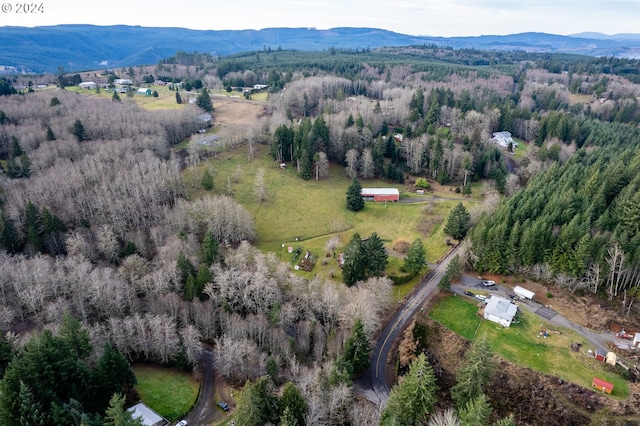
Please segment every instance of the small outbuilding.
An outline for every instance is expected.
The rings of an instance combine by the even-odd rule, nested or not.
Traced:
[[[640,347],[640,333],[635,333],[634,335],[633,342],[634,343],[632,343],[634,347]]]
[[[383,201],[399,201],[399,190],[396,188],[362,188],[361,194],[365,201],[374,201],[378,202]]]
[[[610,394],[612,393],[614,385],[610,383],[598,378],[594,378],[592,382],[592,387],[605,393]]]
[[[484,311],[484,318],[488,320],[499,324],[505,327],[509,327],[517,312],[517,306],[506,299],[498,296],[493,295],[487,300],[487,304]]]
[[[137,92],[138,94],[147,96],[151,96],[152,94],[152,90],[149,88],[142,88],[142,87],[137,90]]]
[[[522,287],[518,286],[516,286],[513,291],[516,295],[522,299],[526,299],[533,300],[535,293]]]
[[[169,424],[170,422],[161,416],[143,403],[139,403],[126,410],[131,413],[133,418],[138,418],[142,421],[142,425],[147,426],[164,426]]]
[[[606,356],[605,363],[607,364],[615,367],[617,363],[617,355],[613,352],[608,352]]]
[[[604,350],[600,349],[596,349],[595,354],[595,359],[599,361],[605,362],[607,356],[607,352]]]
[[[82,82],[78,84],[79,87],[83,89],[91,90],[96,89],[97,86],[95,82],[91,81],[87,81],[89,82]]]

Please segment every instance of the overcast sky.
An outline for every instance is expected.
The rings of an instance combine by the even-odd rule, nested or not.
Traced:
[[[18,3],[1,0],[0,25],[31,26],[65,24],[84,24],[107,25],[119,24],[216,30],[233,29],[259,29],[271,27],[312,27],[323,29],[342,26],[383,28],[405,34],[441,36],[467,36],[493,34],[509,34],[532,31],[566,35],[587,31],[594,31],[608,34],[625,33],[640,33],[640,0],[379,0],[243,0],[239,1],[221,0],[181,0],[177,1],[155,0],[112,0],[105,2],[88,2],[84,0],[36,0],[36,4],[43,4],[42,12],[26,14],[17,13]],[[7,12],[7,4],[11,6],[11,11]]]

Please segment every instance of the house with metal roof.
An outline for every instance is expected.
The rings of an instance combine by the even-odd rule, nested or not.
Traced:
[[[517,312],[517,305],[506,299],[498,296],[492,295],[487,301],[484,313],[484,318],[488,320],[499,324],[505,327],[509,327]]]
[[[361,194],[365,201],[377,201],[375,202],[384,201],[399,201],[399,190],[396,188],[362,188]]]

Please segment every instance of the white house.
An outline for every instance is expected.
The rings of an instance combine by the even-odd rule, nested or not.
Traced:
[[[90,81],[88,82],[82,82],[77,85],[81,88],[91,90],[95,89],[97,85],[96,84],[95,82]]]
[[[519,297],[523,299],[525,298],[531,300],[533,300],[535,293],[522,287],[518,286],[515,286],[513,292]]]
[[[121,85],[132,85],[132,81],[129,79],[115,79],[114,82],[114,84]]]
[[[132,418],[139,418],[144,426],[164,426],[169,424],[169,422],[157,413],[143,403],[139,403],[126,410],[132,413]]]
[[[504,148],[508,148],[509,144],[511,143],[513,148],[517,148],[517,142],[514,141],[510,132],[506,131],[497,132],[493,133],[492,141]]]
[[[498,296],[492,295],[487,301],[484,313],[484,318],[488,320],[499,324],[505,327],[509,327],[517,312],[517,306],[506,299]]]

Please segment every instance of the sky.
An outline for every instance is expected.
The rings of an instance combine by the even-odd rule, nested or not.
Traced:
[[[640,33],[640,0],[392,0],[243,0],[238,3],[227,0],[183,0],[177,1],[155,0],[111,0],[107,2],[87,2],[83,0],[38,0],[34,3],[22,3],[0,0],[0,26],[32,26],[67,24],[113,25],[117,24],[136,25],[148,27],[178,27],[206,30],[260,29],[274,27],[313,27],[319,29],[347,26],[380,28],[411,35],[452,36],[500,35],[534,31],[565,35],[589,31],[611,34],[624,33]],[[32,13],[26,13],[23,4],[40,6]]]

